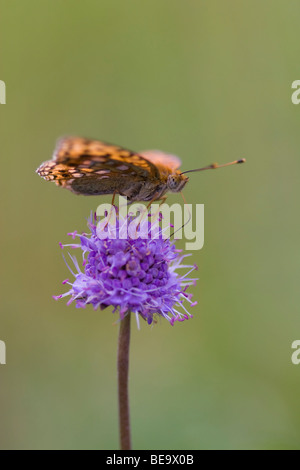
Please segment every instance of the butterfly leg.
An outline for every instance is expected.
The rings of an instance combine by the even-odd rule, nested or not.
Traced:
[[[160,201],[159,206],[163,205],[167,199],[167,198],[166,194],[165,196],[163,196],[157,201]]]
[[[115,199],[116,195],[118,192],[116,189],[113,194],[111,205],[111,207],[110,211],[108,215],[107,221],[105,226],[104,229],[106,229],[108,225],[112,215],[113,211],[116,209],[114,203],[115,203]]]
[[[160,193],[155,193],[151,200],[150,201],[147,205],[144,212],[141,217],[141,221],[144,218],[145,213],[148,213],[151,206],[154,201],[160,201],[159,207],[166,201],[167,197],[168,196],[162,196],[162,197],[158,199]],[[136,232],[139,230],[141,222],[139,222],[136,228]],[[157,211],[156,214],[154,216],[155,219],[157,215]]]
[[[156,220],[158,216],[160,210],[161,204],[162,206],[165,202],[167,198],[167,196],[165,195],[158,199],[157,199],[154,197],[150,202],[147,207],[147,209],[148,213],[151,206],[154,201],[158,201],[159,203],[159,204],[158,208],[154,214],[151,214],[151,217],[153,217],[153,220]]]
[[[118,192],[116,189],[113,194],[111,205],[114,206],[115,198]]]
[[[156,201],[160,201],[159,206],[160,206],[166,201],[167,197],[166,195],[165,195],[161,197],[159,197],[159,193],[156,193],[150,201],[147,206],[147,209],[148,211],[152,204],[152,203]]]

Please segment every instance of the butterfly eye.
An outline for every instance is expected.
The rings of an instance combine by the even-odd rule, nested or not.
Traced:
[[[173,192],[180,192],[186,184],[188,180],[188,178],[181,174],[172,174],[168,176],[167,185],[168,189]]]
[[[173,191],[177,191],[180,184],[180,180],[178,176],[176,175],[169,175],[168,178],[167,183],[167,187],[168,185],[169,190]]]

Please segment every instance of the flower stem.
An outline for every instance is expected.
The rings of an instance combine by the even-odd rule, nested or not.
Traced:
[[[130,332],[130,321],[131,315],[129,311],[120,322],[117,365],[118,369],[118,388],[119,410],[120,441],[120,450],[131,450],[130,422],[129,409],[128,384],[129,356]]]

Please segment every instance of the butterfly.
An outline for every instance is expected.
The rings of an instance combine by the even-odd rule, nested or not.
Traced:
[[[48,181],[54,181],[56,185],[61,186],[79,195],[94,195],[117,194],[128,198],[129,202],[138,201],[153,201],[162,199],[168,191],[179,192],[184,188],[189,179],[185,174],[190,172],[216,168],[237,163],[243,163],[244,159],[222,165],[215,164],[202,168],[185,172],[180,172],[181,161],[177,156],[157,150],[146,151],[138,153],[119,146],[106,143],[96,140],[87,139],[79,137],[65,137],[58,141],[52,160],[44,162],[36,171],[41,177]]]

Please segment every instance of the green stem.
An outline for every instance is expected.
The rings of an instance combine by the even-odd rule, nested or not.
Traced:
[[[120,321],[118,348],[118,357],[117,361],[118,371],[118,388],[119,410],[120,443],[120,450],[131,450],[131,441],[129,408],[128,385],[129,355],[130,333],[130,321],[131,315],[130,312]]]

